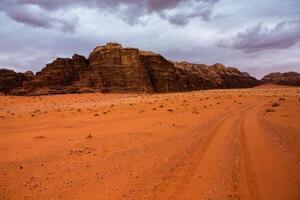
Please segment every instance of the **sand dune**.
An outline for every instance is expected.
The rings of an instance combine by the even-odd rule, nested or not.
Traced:
[[[269,86],[252,89],[232,90],[213,90],[184,93],[142,95],[134,94],[79,94],[33,97],[0,96],[0,199],[173,199],[212,199],[247,199],[292,200],[300,199],[300,88],[294,87],[275,88]]]

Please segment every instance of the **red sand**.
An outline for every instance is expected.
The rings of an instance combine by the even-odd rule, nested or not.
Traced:
[[[282,88],[266,87],[259,89],[229,90],[216,90],[196,92],[153,95],[100,94],[68,95],[33,97],[18,97],[0,96],[0,199],[146,199],[225,199],[255,199],[290,200],[300,199],[300,88]],[[279,106],[272,107],[273,102],[278,102]]]

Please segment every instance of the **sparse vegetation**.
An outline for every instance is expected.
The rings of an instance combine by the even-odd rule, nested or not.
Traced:
[[[273,112],[275,112],[275,110],[271,108],[269,108],[265,110],[266,113]]]
[[[38,139],[44,139],[46,137],[44,136],[36,136],[33,138]]]
[[[93,137],[90,133],[86,138],[87,139],[91,139]]]
[[[195,114],[199,114],[198,110],[194,107],[192,113]]]

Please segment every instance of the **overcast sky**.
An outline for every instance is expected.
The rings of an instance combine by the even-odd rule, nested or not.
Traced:
[[[158,52],[167,58],[173,60],[209,64],[222,63],[228,66],[234,66],[259,78],[264,74],[274,71],[300,71],[300,0],[0,0],[0,68],[8,68],[23,72],[28,70],[37,71],[57,57],[70,57],[75,53],[87,56],[94,47],[111,41],[120,43],[127,47],[136,47],[140,49]]]

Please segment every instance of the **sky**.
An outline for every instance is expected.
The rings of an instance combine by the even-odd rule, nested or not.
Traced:
[[[7,68],[22,72],[29,70],[36,72],[58,57],[70,57],[75,53],[88,57],[89,53],[98,45],[103,45],[109,42],[119,42],[125,47],[132,47],[157,52],[168,59],[176,61],[184,61],[207,64],[221,63],[227,66],[237,67],[242,71],[246,71],[259,78],[270,72],[279,71],[283,72],[290,71],[300,71],[300,0],[0,0],[0,68]]]

